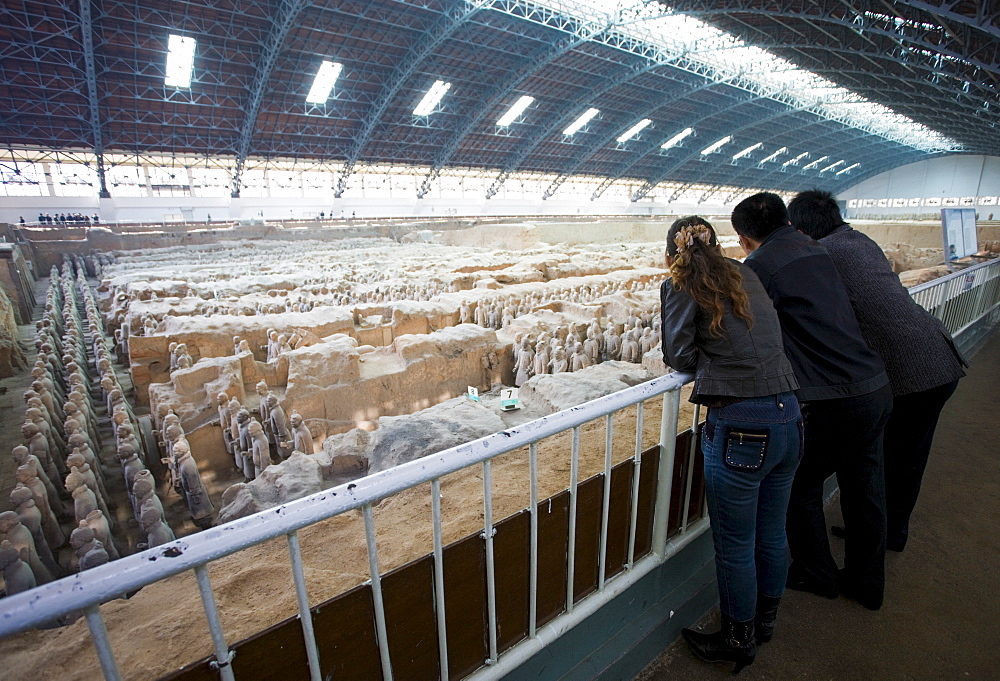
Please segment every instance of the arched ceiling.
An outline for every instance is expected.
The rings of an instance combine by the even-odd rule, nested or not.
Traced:
[[[672,51],[642,43],[624,29],[645,19],[620,12],[612,22],[563,10],[590,0],[6,0],[0,8],[0,141],[6,147],[60,149],[230,158],[237,178],[248,158],[323,159],[343,164],[336,192],[348,188],[357,164],[404,164],[426,168],[425,188],[446,167],[480,168],[496,172],[491,192],[516,171],[555,174],[548,196],[571,174],[608,178],[602,188],[621,177],[642,182],[636,201],[661,181],[797,190],[819,184],[838,190],[875,173],[942,153],[849,121],[833,119],[812,105],[708,65],[682,35],[670,38],[681,47]],[[646,14],[686,13],[897,112],[956,142],[955,151],[999,155],[1000,10],[996,3],[829,0],[675,0],[660,2],[634,0]],[[168,39],[171,32],[197,39],[192,86],[178,89],[163,84]],[[326,104],[304,101],[321,61],[342,63],[341,77]],[[452,85],[434,114],[416,117],[413,108],[436,79]],[[514,124],[502,127],[495,122],[521,94],[536,98]],[[601,112],[574,136],[562,130],[589,106]],[[652,122],[639,136],[620,144],[615,138],[643,117]],[[688,125],[695,133],[669,150],[660,146]],[[725,136],[733,137],[717,154],[700,151]],[[761,147],[736,160],[735,153],[759,142]]]

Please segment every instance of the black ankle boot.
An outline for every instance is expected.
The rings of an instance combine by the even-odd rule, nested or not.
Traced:
[[[723,615],[721,631],[711,634],[707,634],[687,629],[682,629],[682,636],[698,657],[707,662],[734,662],[733,675],[754,662],[756,652],[756,645],[754,637],[754,620],[738,622]]]
[[[758,594],[756,607],[755,626],[755,638],[757,643],[767,643],[772,639],[776,620],[776,616],[780,602],[780,598],[766,596],[762,594]]]

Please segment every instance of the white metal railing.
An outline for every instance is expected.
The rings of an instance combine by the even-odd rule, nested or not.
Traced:
[[[941,320],[957,341],[961,341],[961,336],[983,318],[995,312],[1000,302],[1000,259],[994,259],[911,288],[909,292],[914,300]]]
[[[709,526],[705,517],[689,523],[687,513],[694,476],[690,474],[694,448],[690,448],[680,534],[668,541],[668,524],[681,386],[694,378],[688,374],[671,374],[557,413],[235,521],[0,600],[0,639],[75,612],[84,611],[105,679],[117,681],[121,678],[99,605],[175,574],[194,570],[214,646],[214,666],[224,681],[233,681],[232,652],[223,632],[207,567],[213,561],[283,535],[288,541],[294,586],[312,681],[321,681],[319,657],[308,600],[297,531],[334,516],[360,508],[364,518],[378,644],[385,681],[393,680],[382,597],[373,505],[383,498],[431,482],[435,592],[442,680],[448,678],[440,493],[441,477],[472,466],[482,466],[483,472],[489,655],[484,667],[467,678],[477,681],[499,678],[650,572]],[[525,447],[529,447],[530,526],[529,637],[499,656],[497,648],[496,590],[494,581],[491,464],[495,457]],[[566,612],[540,628],[536,620],[538,552],[537,444],[543,439],[572,430]],[[597,591],[574,604],[573,546],[577,496],[576,489],[581,425],[602,418],[606,419],[605,489],[599,558],[601,567]],[[605,576],[607,545],[613,414],[637,404],[633,486],[627,562],[622,572],[610,579]],[[645,402],[662,395],[663,401],[651,548],[650,554],[635,560],[636,507]]]

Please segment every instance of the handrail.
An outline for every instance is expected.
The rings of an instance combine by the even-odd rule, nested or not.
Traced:
[[[968,275],[982,269],[995,265],[1000,264],[1000,259],[992,259],[987,261],[962,269],[924,283],[908,288],[909,293],[913,295],[922,291],[928,289],[941,285],[959,277]]]
[[[679,388],[694,379],[692,374],[672,373],[554,414],[361,478],[201,532],[191,537],[177,540],[0,600],[0,639],[42,624],[68,611],[83,610],[165,578],[192,569],[260,543],[295,531],[344,512],[360,508],[397,493],[520,448],[627,407]]]

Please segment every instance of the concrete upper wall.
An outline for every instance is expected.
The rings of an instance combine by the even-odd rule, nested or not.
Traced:
[[[989,215],[1000,216],[1000,206],[996,206],[996,198],[1000,193],[1000,157],[975,155],[951,155],[898,167],[868,179],[841,193],[838,198],[845,202],[857,199],[889,200],[889,206],[855,207],[847,206],[847,219],[874,214],[889,216],[918,215],[938,216],[942,206],[925,205],[893,207],[890,202],[894,199],[962,199],[975,198],[975,206],[983,219],[988,219]],[[993,205],[980,205],[981,197],[992,197]]]

